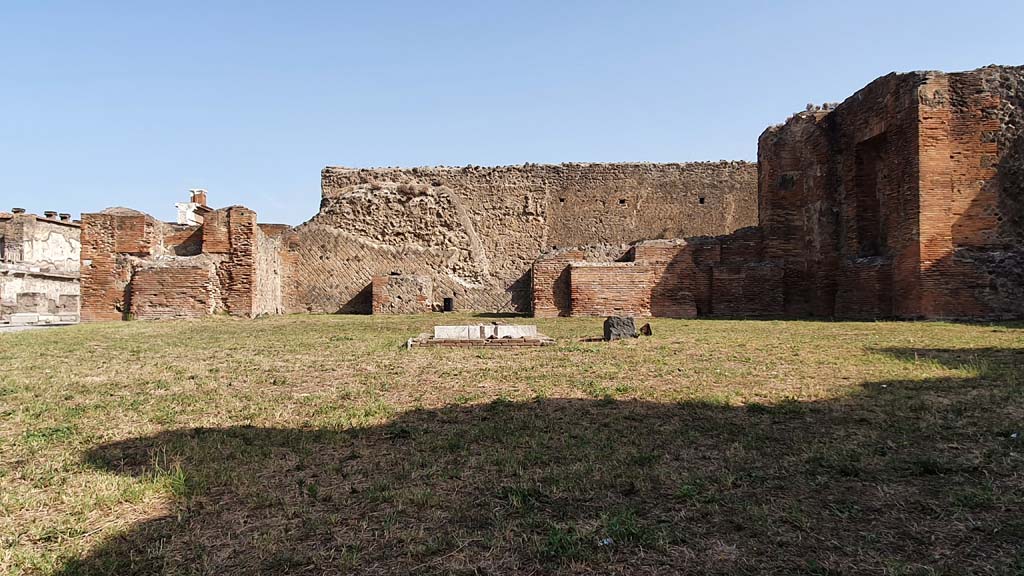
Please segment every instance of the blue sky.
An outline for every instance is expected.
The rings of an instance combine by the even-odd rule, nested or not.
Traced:
[[[964,70],[992,63],[1024,64],[1024,2],[886,1],[828,2],[513,1],[503,2],[388,1],[334,2],[61,2],[0,0],[0,211],[17,205],[38,213],[50,209],[77,214],[119,204],[143,210],[163,219],[173,219],[173,206],[192,187],[208,188],[212,206],[243,204],[257,210],[261,221],[298,224],[314,214],[319,204],[319,172],[324,165],[354,166],[483,165],[580,161],[670,161],[755,159],[759,132],[812,102],[838,101],[887,72],[923,69]]]

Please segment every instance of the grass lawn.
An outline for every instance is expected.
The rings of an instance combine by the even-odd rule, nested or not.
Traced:
[[[602,331],[600,319],[506,320],[535,323],[558,345],[525,350],[402,349],[406,337],[468,315],[411,317],[304,316],[155,323],[110,323],[0,335],[0,574],[666,574],[1024,574],[1024,325],[653,320],[654,337],[608,344],[579,342]]]

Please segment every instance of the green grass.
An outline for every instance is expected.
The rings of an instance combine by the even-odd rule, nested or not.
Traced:
[[[581,342],[600,333],[600,319],[506,320],[535,323],[558,345],[526,350],[402,349],[405,340],[437,323],[467,320],[468,315],[415,317],[289,316],[249,321],[222,317],[193,322],[99,324],[0,335],[0,574],[486,574],[540,573],[845,574],[1024,574],[1024,331],[1021,324],[865,323],[653,320],[654,337],[615,343]]]

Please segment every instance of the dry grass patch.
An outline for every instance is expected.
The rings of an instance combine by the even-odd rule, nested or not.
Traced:
[[[1024,335],[1019,324],[861,323],[654,320],[654,338],[611,344],[578,342],[601,332],[599,319],[536,320],[543,332],[558,339],[557,346],[527,350],[401,349],[405,339],[443,320],[435,317],[288,316],[251,321],[220,318],[197,322],[113,323],[0,336],[0,574],[170,574],[333,573],[402,574],[615,573],[1018,574],[1024,571]]]

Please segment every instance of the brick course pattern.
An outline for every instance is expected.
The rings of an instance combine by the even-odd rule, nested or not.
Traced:
[[[569,265],[571,308],[574,316],[651,316],[651,294],[654,276],[649,266],[632,262],[623,263],[574,263]]]
[[[142,320],[153,319],[197,318],[211,314],[215,309],[214,287],[215,281],[207,267],[176,267],[144,268],[136,271],[131,282],[131,314],[133,318]]]
[[[1020,90],[1024,85],[1024,67],[989,67],[962,73],[925,72],[889,75],[873,82],[833,110],[797,114],[784,125],[766,130],[759,142],[759,206],[767,259],[780,262],[785,268],[783,312],[789,315],[814,315],[859,318],[1011,318],[1024,316],[1024,291],[1019,264],[1024,258],[1023,194],[1024,145],[1018,136],[1024,119]]]

